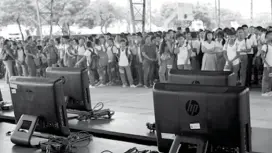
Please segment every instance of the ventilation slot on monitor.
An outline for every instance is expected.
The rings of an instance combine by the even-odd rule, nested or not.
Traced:
[[[249,128],[249,124],[245,124],[245,141],[244,139],[245,143],[245,148],[246,146],[245,150],[248,152],[250,152],[250,146],[249,142],[250,144],[249,137],[249,131],[250,133]]]
[[[89,88],[85,88],[85,92],[84,96],[85,98],[85,102],[89,104],[90,102],[89,101],[89,97],[90,91],[89,93]]]
[[[62,118],[63,126],[66,127],[67,126],[65,121],[66,121],[65,117],[65,113],[63,112],[65,112],[65,108],[64,105],[62,105],[61,110],[62,111],[61,114],[62,114]]]

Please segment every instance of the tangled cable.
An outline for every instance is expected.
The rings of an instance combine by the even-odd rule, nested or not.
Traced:
[[[58,137],[50,137],[48,141],[47,142],[43,142],[39,144],[39,148],[43,151],[47,153],[72,153],[76,151],[72,151],[79,148],[87,147],[90,143],[92,139],[92,135],[86,132],[80,132],[72,134],[66,138]],[[87,144],[83,145],[77,145],[78,143],[85,142],[86,140]]]
[[[116,112],[109,110],[111,109],[102,109],[104,108],[104,104],[101,102],[98,103],[94,106],[92,111],[88,112],[83,112],[80,114],[79,115],[78,120],[83,121],[81,120],[86,120],[91,119],[89,120],[105,119],[111,119],[111,118],[114,114]]]
[[[123,153],[160,153],[157,151],[145,150],[141,151],[139,150],[135,147],[133,148],[132,148],[128,150],[125,152]],[[112,153],[114,152],[107,150],[105,150],[100,153]]]

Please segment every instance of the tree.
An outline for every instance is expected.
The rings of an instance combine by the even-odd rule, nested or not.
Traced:
[[[2,1],[0,7],[0,8],[2,11],[0,14],[0,22],[2,26],[5,26],[10,24],[17,23],[22,36],[22,39],[24,39],[24,37],[21,28],[21,24],[26,25],[33,26],[37,25],[37,23],[35,19],[36,17],[36,12],[35,8],[32,4],[32,1],[30,0],[0,0]]]

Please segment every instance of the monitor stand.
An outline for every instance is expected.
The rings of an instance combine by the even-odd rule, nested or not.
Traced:
[[[208,145],[208,141],[206,139],[199,137],[194,137],[184,136],[176,135],[176,136],[171,146],[169,153],[177,153],[179,151],[180,145],[183,141],[183,143],[195,144],[197,145],[197,149],[196,153],[206,153],[207,151]]]
[[[11,136],[11,140],[14,144],[26,146],[31,146],[31,138],[35,130],[36,126],[38,122],[38,117],[36,116],[27,115],[23,114],[20,118],[18,122],[14,131]],[[29,126],[27,130],[22,130],[22,125],[24,125]]]

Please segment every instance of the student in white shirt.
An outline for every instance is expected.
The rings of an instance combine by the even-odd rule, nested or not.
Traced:
[[[240,64],[240,56],[238,52],[237,53],[236,36],[236,32],[234,31],[230,31],[228,32],[229,38],[223,49],[223,54],[226,61],[224,69],[224,71],[230,71],[234,72],[234,74],[237,81],[238,75]]]
[[[191,50],[192,48],[191,52],[190,61],[191,65],[191,69],[194,70],[198,70],[202,69],[200,67],[200,62],[198,56],[200,52],[200,47],[201,43],[198,39],[197,37],[197,33],[195,32],[192,33]]]
[[[122,81],[123,85],[122,87],[127,87],[128,83],[127,82],[127,79],[129,83],[131,88],[135,88],[136,87],[133,83],[133,81],[131,69],[131,61],[129,55],[130,57],[130,53],[131,54],[126,45],[126,42],[123,38],[120,42],[120,50],[118,55],[119,59],[119,69],[120,77]]]
[[[182,34],[178,34],[177,37],[178,45],[175,49],[174,53],[177,54],[177,68],[181,70],[190,70],[191,68],[190,64],[191,48],[189,43],[187,41],[186,43],[185,36]]]
[[[263,45],[262,50],[262,58],[264,63],[264,67],[262,83],[262,95],[265,96],[272,96],[272,31],[268,31],[266,34],[266,39],[267,43]]]
[[[87,66],[88,70],[89,80],[90,85],[89,88],[95,88],[95,74],[98,73],[97,70],[97,65],[98,59],[97,61],[98,57],[97,54],[96,54],[91,41],[89,41],[86,43],[86,47],[87,47],[85,52],[84,55],[86,57],[87,61]]]
[[[254,33],[254,27],[252,26],[248,28],[248,26],[246,25],[241,26],[243,27],[245,34],[245,39],[247,39],[247,43],[249,43],[250,49],[251,50],[247,53],[248,59],[247,67],[246,78],[246,84],[244,84],[248,87],[252,86],[251,85],[251,81],[252,75],[253,64],[254,52],[256,53],[257,47],[257,42],[256,37]]]
[[[116,78],[116,63],[117,65],[116,57],[117,53],[118,55],[118,50],[116,46],[114,44],[114,40],[111,38],[110,37],[107,41],[108,46],[107,49],[108,60],[107,71],[109,81],[108,85],[113,85]]]
[[[246,82],[247,68],[248,61],[248,57],[247,53],[251,51],[251,48],[250,43],[247,42],[250,40],[246,39],[245,40],[245,35],[244,31],[242,27],[239,27],[237,30],[237,37],[238,37],[236,41],[237,48],[237,52],[241,53],[240,54],[240,82],[241,86],[245,86]]]
[[[204,53],[202,61],[202,70],[207,71],[216,71],[216,63],[217,65],[216,60],[217,62],[216,54],[217,52],[215,50],[215,41],[212,40],[213,36],[213,33],[209,31],[208,31],[205,36],[205,40],[202,44],[202,52]]]
[[[224,35],[223,31],[218,31],[220,32],[216,33],[215,48],[217,60],[217,71],[223,71],[224,69],[224,68],[226,61],[223,54],[223,48],[226,42],[225,38],[224,40]]]
[[[86,68],[87,66],[87,61],[85,56],[84,55],[86,51],[85,41],[82,37],[79,41],[79,45],[77,49],[77,61],[75,65],[75,67],[82,68]]]

